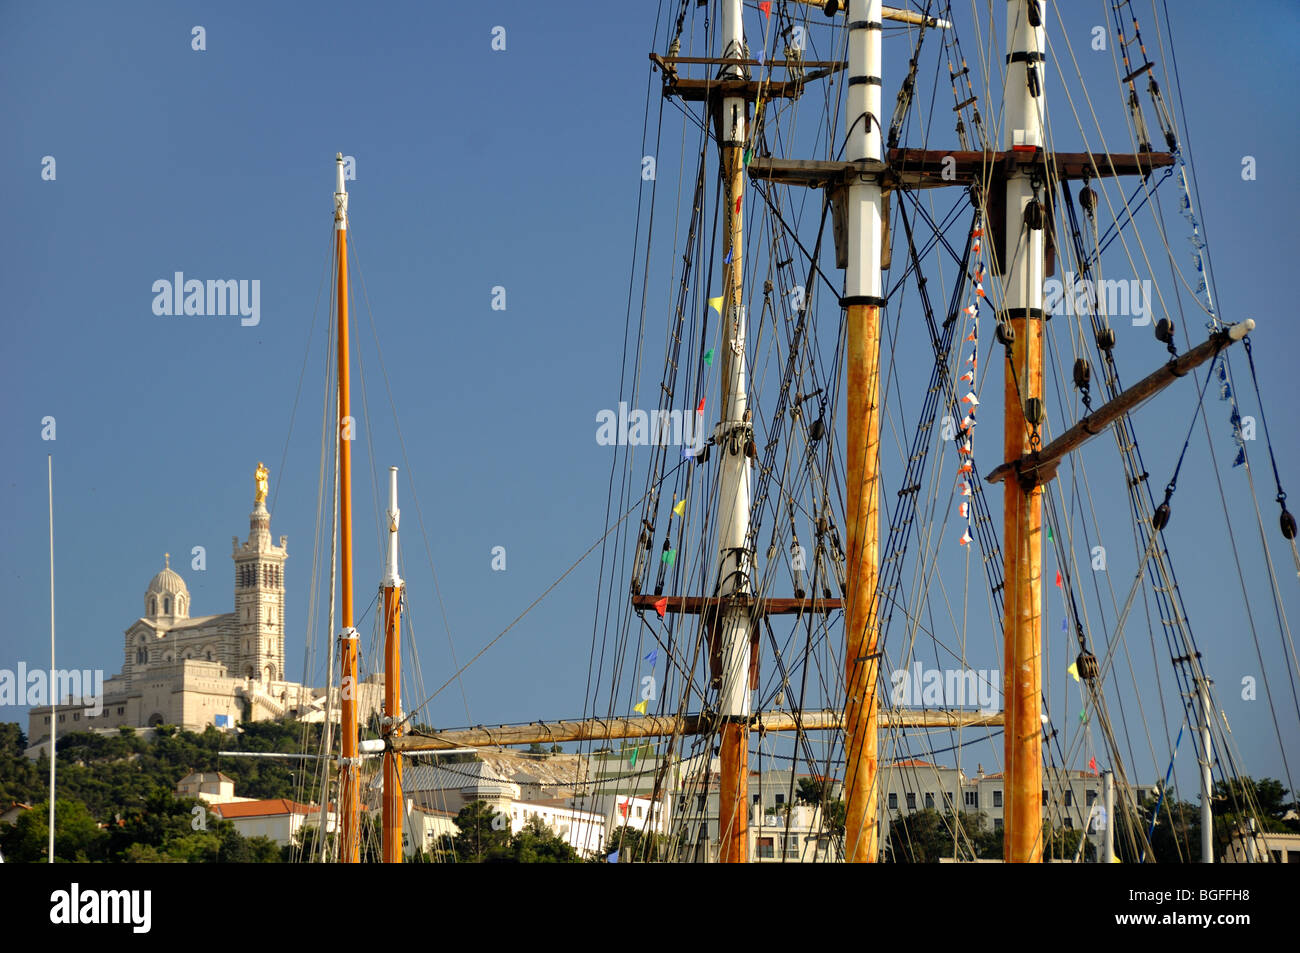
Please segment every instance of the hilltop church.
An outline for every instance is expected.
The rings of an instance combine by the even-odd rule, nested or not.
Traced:
[[[259,463],[254,507],[246,542],[232,536],[235,611],[217,615],[192,616],[189,588],[164,555],[164,568],[152,578],[143,596],[144,614],[125,629],[123,671],[103,683],[102,711],[94,715],[88,698],[84,707],[57,707],[57,733],[124,726],[146,727],[165,723],[200,732],[210,725],[229,728],[244,720],[259,721],[294,716],[311,722],[324,719],[325,693],[285,679],[285,562],[288,557],[286,535],[273,544],[266,502],[268,470]],[[358,720],[363,721],[382,708],[383,676],[372,676],[358,685]],[[49,706],[35,706],[29,712],[29,750],[49,741],[51,712]],[[338,718],[338,688],[329,692],[333,717]]]

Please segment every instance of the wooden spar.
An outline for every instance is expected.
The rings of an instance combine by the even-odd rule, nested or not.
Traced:
[[[744,97],[723,91],[715,117],[726,196],[724,282],[720,332],[722,340],[720,368],[721,392],[719,429],[718,562],[719,597],[749,592],[753,562],[749,535],[751,463],[746,451],[753,438],[746,389],[746,322],[743,298],[743,226],[744,152],[747,145],[748,103]],[[713,673],[718,685],[717,710],[724,716],[720,731],[719,818],[718,860],[725,863],[745,863],[748,857],[749,718],[751,711],[751,641],[756,635],[748,605],[728,598],[713,634],[717,647],[718,670]],[[725,56],[736,56],[744,50],[741,0],[722,0],[722,34]],[[730,64],[723,69],[728,80],[745,79],[742,67]]]
[[[879,564],[879,413],[880,310],[884,302],[881,277],[882,193],[879,178],[862,176],[851,182],[844,191],[848,223],[844,302],[847,310],[846,362],[847,392],[846,524],[848,549],[845,624],[845,850],[848,863],[875,862],[879,851],[877,804],[879,655],[876,596]],[[845,155],[852,160],[880,160],[883,147],[878,118],[881,114],[881,0],[850,0],[848,115],[854,118],[846,138]]]
[[[908,10],[889,7],[882,7],[879,19],[914,25],[925,25],[932,28],[951,28],[951,22]],[[827,0],[795,0],[796,3],[821,9],[828,16],[832,16],[837,12],[845,12],[846,8],[842,0],[832,0],[832,4],[828,5]],[[848,6],[849,19],[852,23],[852,4]]]
[[[927,150],[894,148],[888,151],[885,162],[871,159],[853,161],[793,159],[754,157],[748,168],[749,177],[784,184],[820,187],[849,183],[863,174],[879,174],[884,189],[964,186],[984,182],[990,175],[1003,176],[1028,162],[1042,162],[1042,155],[1011,150],[998,152]],[[1060,179],[1105,178],[1137,174],[1145,175],[1174,164],[1173,154],[1165,152],[1126,154],[1058,153],[1050,155],[1053,176]]]
[[[796,615],[815,612],[826,613],[842,608],[842,600],[837,598],[802,599],[794,598],[761,598],[739,593],[728,598],[689,596],[673,596],[659,597],[649,594],[641,594],[632,597],[631,602],[633,608],[638,611],[654,610],[662,600],[664,611],[671,614],[696,614],[716,612],[719,607],[730,601],[740,601],[749,606],[754,617],[769,615]]]
[[[348,323],[347,209],[343,155],[336,156],[335,224],[337,261],[338,419],[341,594],[341,679],[340,684],[341,706],[340,809],[342,833],[340,862],[357,863],[360,859],[360,809],[357,704],[356,700],[358,636],[353,626],[352,532],[351,509],[351,465],[350,444],[353,428],[350,412]]]
[[[717,716],[693,714],[684,716],[654,716],[599,718],[471,728],[427,734],[394,736],[390,741],[392,749],[399,752],[434,751],[576,741],[599,741],[706,734],[716,730]],[[936,709],[893,709],[881,713],[880,726],[890,729],[947,729],[1002,726],[1002,713]],[[746,724],[747,729],[760,732],[841,730],[844,723],[843,711],[836,709],[795,713],[781,711],[762,712],[750,716]]]
[[[400,651],[400,623],[403,582],[398,573],[398,533],[400,513],[397,503],[397,466],[389,468],[390,482],[388,567],[383,586],[385,643],[385,709],[381,729],[382,738],[391,740],[402,735],[400,691],[401,662]],[[388,745],[384,746],[381,843],[382,860],[386,863],[401,863],[403,859],[403,831],[404,809],[401,753]]]
[[[1043,849],[1042,826],[1041,571],[1042,488],[1007,481],[1004,496],[1004,623],[1005,689],[1004,769],[1006,780],[1004,860],[1008,862],[1041,862]],[[1014,338],[1004,377],[1004,459],[1016,459],[1037,448],[1042,401],[1044,356],[1043,309],[1044,247],[1043,214],[1038,215],[1038,228],[1027,225],[1026,208],[1041,201],[1030,173],[1016,165],[1006,176],[1005,234],[1024,234],[1002,266],[1005,310]],[[1045,71],[1038,66],[1046,50],[1044,27],[1030,24],[1028,0],[1011,0],[1007,5],[1007,62],[1004,93],[1005,147],[1044,146]],[[1029,83],[1029,70],[1037,73],[1037,82]]]
[[[990,472],[985,481],[993,483],[1015,477],[1022,487],[1050,482],[1055,476],[1061,459],[1092,437],[1104,432],[1107,427],[1195,367],[1214,357],[1218,352],[1252,331],[1256,323],[1250,319],[1214,333],[1207,340],[1161,367],[1077,423],[1041,450],[1010,459]]]

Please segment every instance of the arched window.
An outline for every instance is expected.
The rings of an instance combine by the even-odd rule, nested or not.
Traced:
[[[164,614],[170,614],[171,610],[169,597],[165,597],[163,604],[163,610]]]
[[[141,648],[137,650],[136,659],[137,664],[145,664],[147,661],[147,650]]]
[[[157,616],[157,601],[156,597],[152,597],[150,601],[150,612],[151,616]]]

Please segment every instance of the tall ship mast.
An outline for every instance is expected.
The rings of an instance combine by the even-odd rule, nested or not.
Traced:
[[[908,771],[935,771],[938,757],[973,750],[996,765],[998,860],[1149,860],[1184,726],[1196,763],[1201,843],[1177,846],[1191,860],[1213,861],[1214,806],[1239,819],[1258,814],[1176,577],[1168,525],[1197,422],[1217,413],[1233,425],[1232,466],[1251,481],[1239,402],[1254,374],[1251,317],[1224,318],[1209,295],[1208,250],[1195,213],[1195,180],[1162,82],[1173,33],[1153,60],[1131,2],[1112,3],[1118,114],[1081,110],[1100,91],[1061,73],[1073,51],[1057,5],[1031,0],[999,2],[1000,17],[964,19],[939,0],[891,9],[878,0],[678,2],[652,52],[641,201],[633,282],[618,420],[596,418],[615,447],[597,590],[587,689],[580,711],[540,711],[529,724],[433,729],[414,720],[432,695],[415,685],[416,708],[403,711],[396,467],[390,469],[381,637],[386,692],[377,737],[359,741],[355,697],[360,652],[352,599],[347,204],[341,155],[336,190],[338,539],[341,576],[338,789],[341,862],[362,859],[361,788],[380,790],[380,860],[402,860],[403,762],[444,753],[575,741],[590,771],[572,786],[574,804],[640,797],[655,808],[605,834],[609,857],[658,862],[800,860],[866,863],[912,859],[900,793],[912,808]],[[1284,648],[1292,644],[1284,613],[1283,546],[1300,569],[1295,527],[1275,464],[1279,526],[1260,539]],[[934,806],[960,860],[990,859],[989,840],[962,817],[984,794],[954,787]],[[1128,642],[1145,637],[1174,685],[1157,710],[1144,704],[1164,690],[1133,667]],[[1104,780],[1105,798],[1081,813],[1070,792],[1082,774]],[[1121,504],[1098,509],[1089,470],[1122,480]],[[1141,435],[1186,432],[1183,444],[1144,456]],[[1195,254],[1176,259],[1171,234],[1185,225]],[[1104,834],[1096,856],[1070,830]],[[1160,774],[1164,784],[1144,788],[1135,773]],[[1166,391],[1161,417],[1141,406]],[[1151,751],[1131,764],[1143,728]]]

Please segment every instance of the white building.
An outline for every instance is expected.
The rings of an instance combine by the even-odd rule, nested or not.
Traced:
[[[101,699],[80,698],[76,707],[57,706],[57,733],[124,726],[140,727],[167,724],[201,732],[209,725],[233,729],[238,722],[270,720],[317,710],[316,691],[285,678],[285,562],[288,557],[286,535],[272,542],[264,485],[259,486],[245,542],[232,538],[234,612],[193,617],[189,589],[164,554],[164,567],[150,580],[142,600],[144,614],[124,629],[122,672],[104,681]],[[29,709],[28,756],[37,757],[50,738],[51,707],[44,705]],[[382,708],[382,677],[373,676],[358,684],[358,719],[363,721]]]
[[[305,824],[318,825],[321,811],[318,806],[301,804],[288,799],[278,798],[265,800],[251,800],[213,805],[212,811],[221,818],[231,821],[238,833],[247,838],[260,836],[269,838],[280,846],[292,844],[299,829]],[[332,810],[326,817],[326,832],[335,831],[336,817]]]

